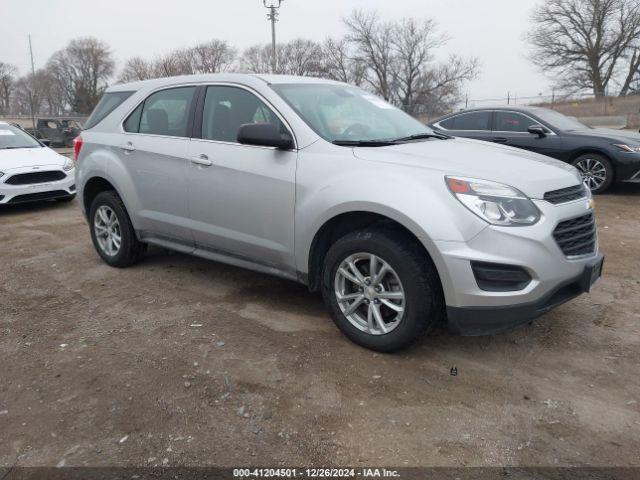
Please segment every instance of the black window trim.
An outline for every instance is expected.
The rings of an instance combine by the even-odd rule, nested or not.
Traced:
[[[201,86],[201,91],[198,99],[197,106],[192,134],[192,139],[204,142],[214,143],[252,148],[256,148],[274,150],[278,148],[272,147],[242,144],[238,142],[232,142],[202,138],[202,129],[207,87],[217,87],[215,86],[238,88],[242,89],[254,95],[274,113],[280,120],[288,131],[293,141],[293,146],[290,151],[298,151],[298,143],[292,127],[286,119],[270,101],[254,89],[242,84],[227,82],[207,82]]]
[[[103,96],[100,101],[108,94],[115,94],[120,93],[125,94],[129,94],[123,101],[112,110],[101,118],[101,119],[90,126],[88,126],[92,116],[94,112],[83,122],[82,130],[88,130],[92,129],[97,126],[110,116],[119,108],[133,96],[137,92],[134,90],[119,90],[115,91],[108,91],[104,92]],[[40,122],[41,118],[37,120]]]

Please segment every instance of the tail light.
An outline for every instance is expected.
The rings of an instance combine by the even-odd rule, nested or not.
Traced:
[[[76,163],[78,161],[79,155],[83,145],[83,140],[81,136],[77,136],[73,141],[74,145],[74,159]]]

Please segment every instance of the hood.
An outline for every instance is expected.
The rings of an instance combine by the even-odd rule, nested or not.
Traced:
[[[608,129],[595,128],[591,129],[576,130],[565,132],[569,135],[584,137],[594,137],[602,139],[608,139],[613,143],[631,143],[636,145],[640,145],[640,134],[632,131]]]
[[[433,170],[443,175],[454,175],[494,181],[517,188],[531,198],[542,199],[546,192],[578,185],[582,182],[577,171],[572,165],[541,155],[519,149],[470,139],[455,138],[448,140],[433,140],[374,148],[354,148],[354,155],[360,159],[396,164]]]
[[[67,158],[60,155],[51,149],[46,147],[42,148],[0,149],[0,171],[5,171],[17,168],[32,167],[50,165],[63,166]]]

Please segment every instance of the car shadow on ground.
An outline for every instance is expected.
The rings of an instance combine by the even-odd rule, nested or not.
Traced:
[[[52,211],[67,208],[77,208],[76,200],[67,203],[54,201],[50,201],[34,202],[14,204],[6,204],[0,205],[0,216],[16,216],[31,213],[40,213],[51,209]]]
[[[613,186],[610,190],[602,195],[623,196],[640,196],[640,184],[628,183],[621,183]],[[595,197],[597,200],[598,196]]]
[[[275,319],[281,314],[284,322],[291,322],[293,317],[299,316],[301,325],[310,317],[319,322],[326,322],[327,331],[333,337],[329,342],[340,342],[342,348],[362,350],[362,348],[352,343],[335,327],[327,309],[319,292],[312,292],[303,284],[232,266],[152,246],[149,250],[145,260],[134,268],[170,269],[174,273],[179,269],[183,275],[192,275],[194,283],[214,285],[221,280],[235,284],[237,287],[230,296],[249,299],[252,304],[262,306]],[[401,352],[417,358],[426,354],[430,356],[442,352],[452,351],[458,347],[467,348],[480,352],[489,345],[513,348],[516,339],[530,335],[537,326],[535,322],[502,334],[476,337],[463,337],[449,330],[444,316],[441,322],[435,325],[428,335],[422,338],[411,347]],[[554,320],[544,321],[545,329],[553,328]]]

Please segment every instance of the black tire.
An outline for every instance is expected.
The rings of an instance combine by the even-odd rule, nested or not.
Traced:
[[[72,195],[71,195],[59,198],[56,199],[56,202],[61,203],[69,203],[73,201],[75,199],[76,195],[74,194]]]
[[[572,165],[579,169],[583,173],[579,165],[591,160],[598,162],[604,167],[605,173],[605,179],[603,183],[596,188],[593,188],[587,184],[593,194],[599,194],[603,193],[610,188],[614,181],[615,173],[612,165],[609,159],[602,155],[593,153],[589,153],[580,156],[573,160]]]
[[[324,300],[337,327],[351,340],[357,344],[372,350],[385,353],[391,353],[408,347],[429,331],[444,318],[443,297],[440,281],[435,267],[421,245],[411,238],[401,233],[384,229],[365,229],[348,234],[335,242],[330,248],[324,260],[321,288]],[[403,286],[405,295],[405,307],[403,316],[397,327],[387,334],[375,335],[366,332],[353,325],[345,316],[338,305],[334,285],[337,270],[346,258],[357,253],[370,253],[379,257],[389,264],[397,274]]]
[[[106,191],[97,195],[91,205],[89,217],[89,222],[92,241],[97,252],[104,261],[111,266],[119,268],[124,268],[133,265],[142,259],[146,251],[146,245],[137,239],[136,234],[125,207],[121,199],[115,191]],[[97,239],[95,224],[96,213],[101,206],[107,206],[114,212],[120,226],[121,242],[120,247],[115,255],[108,255],[100,246]]]

